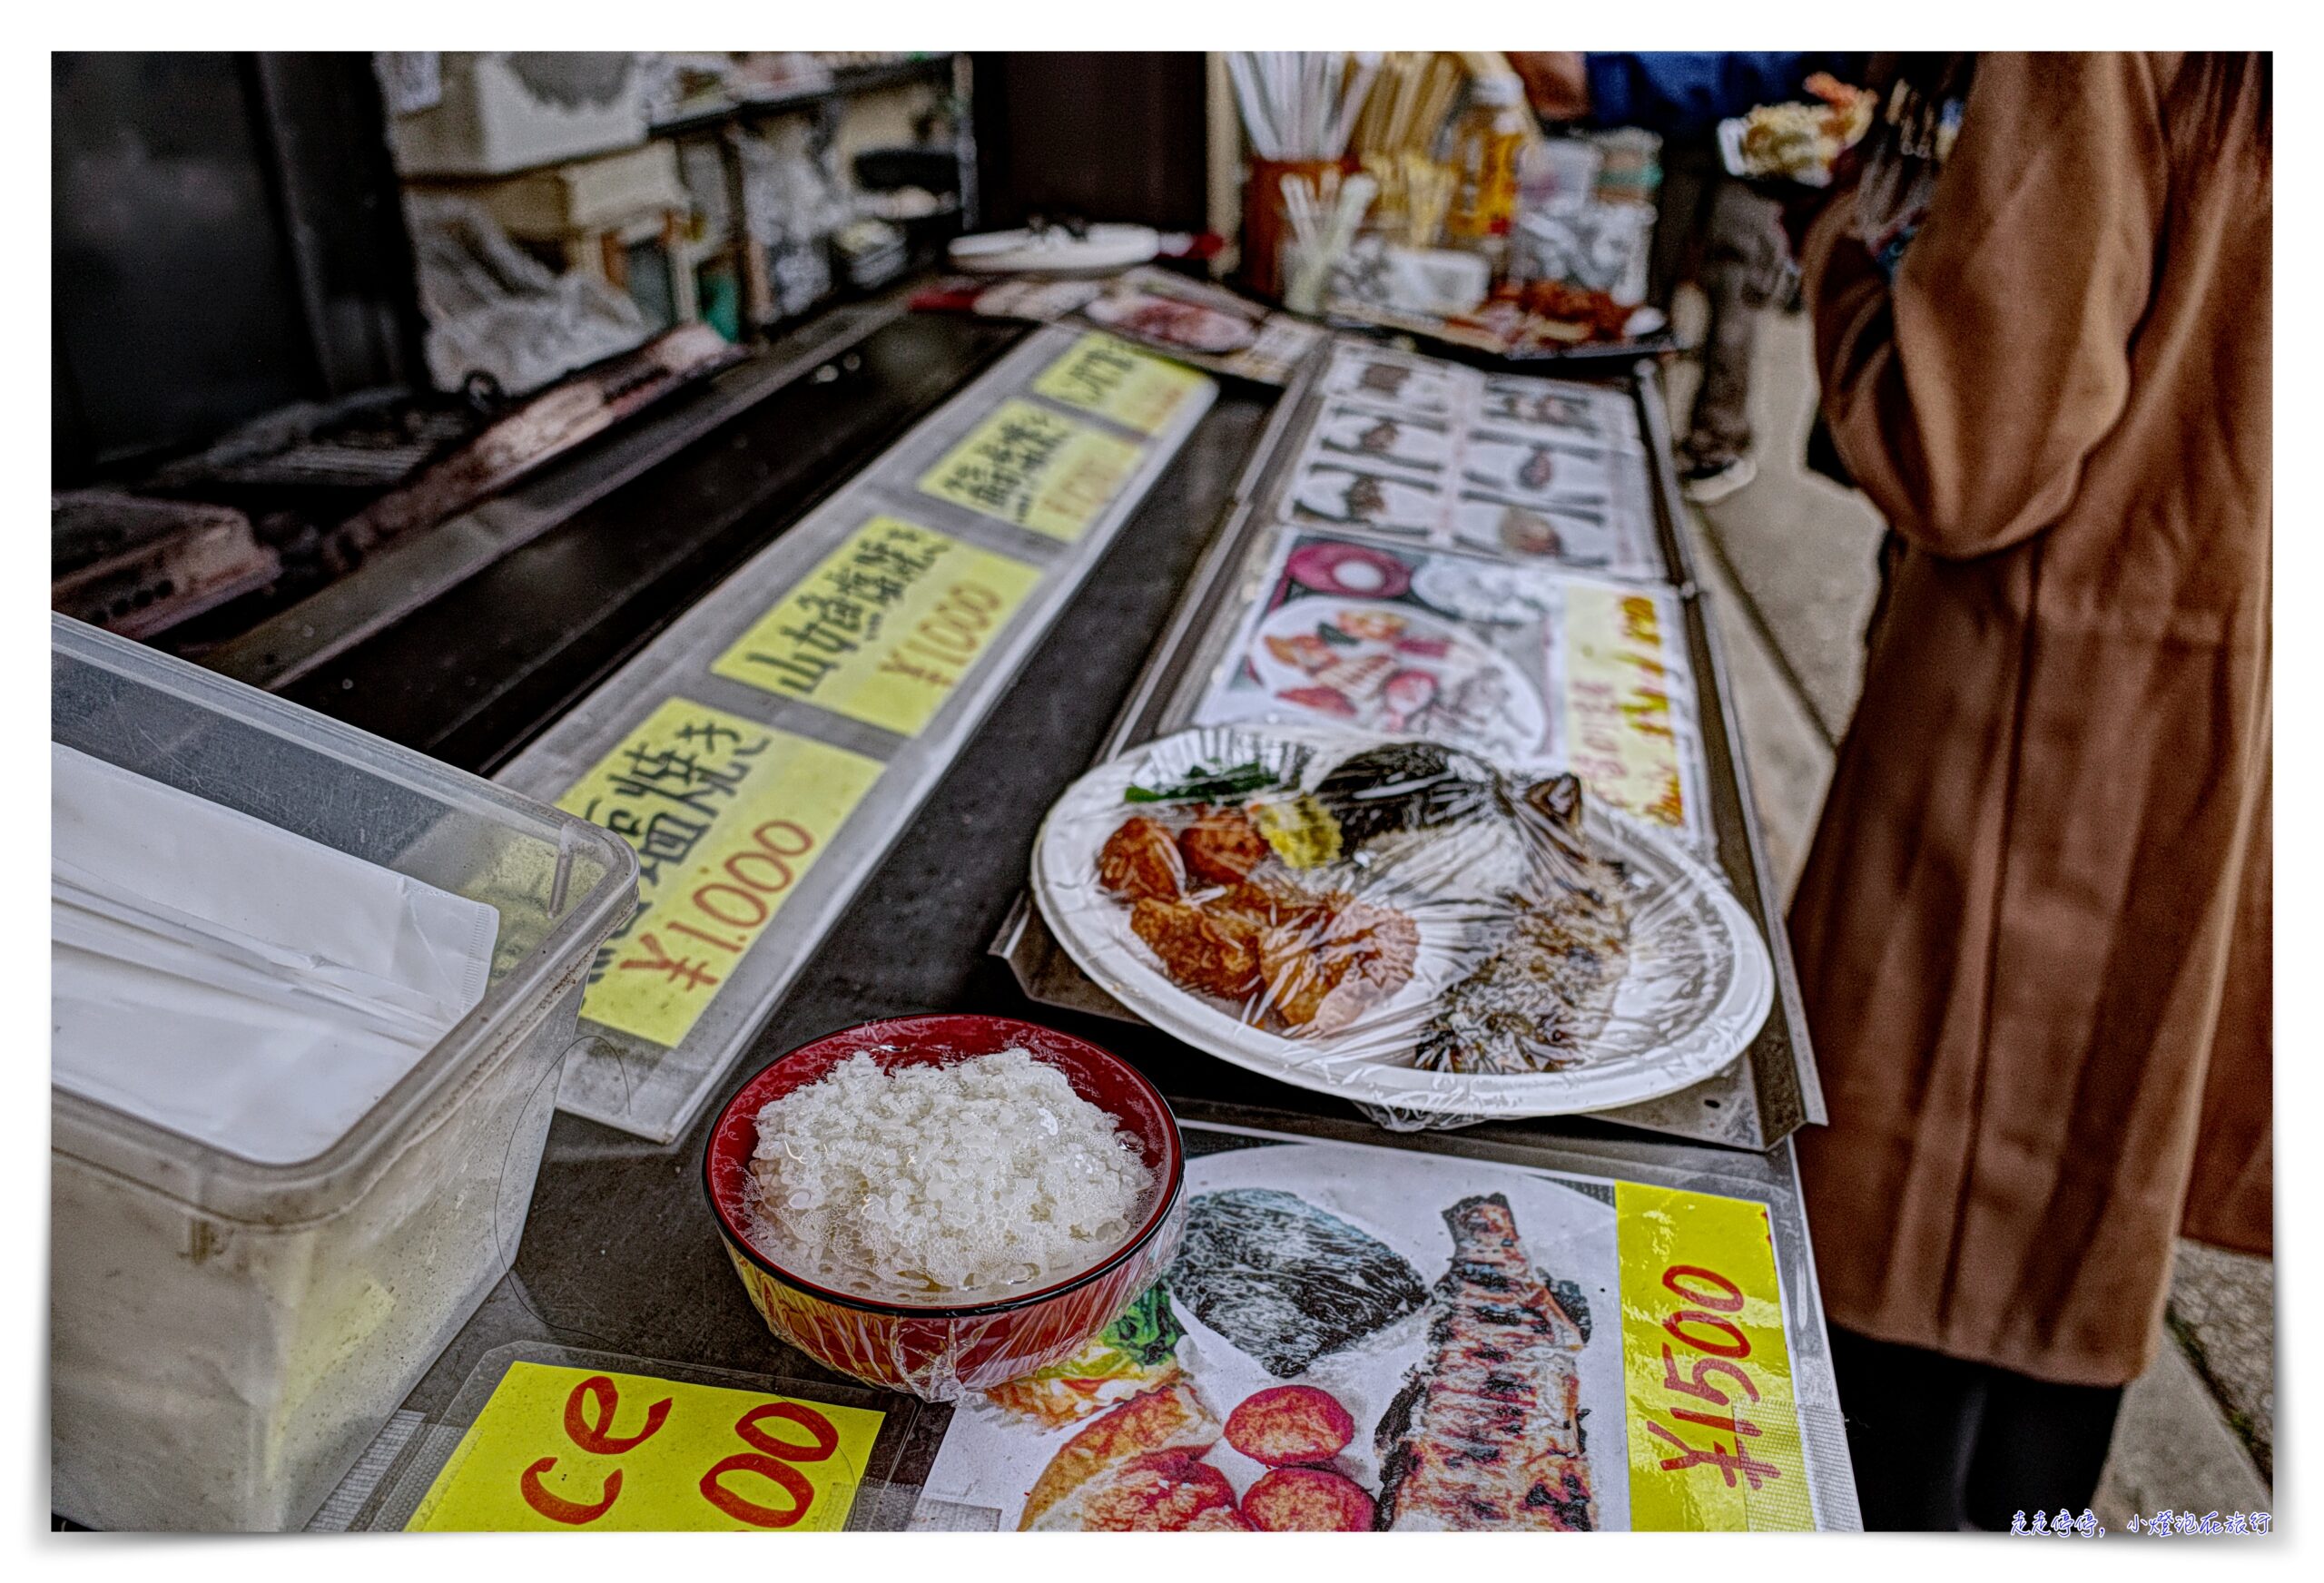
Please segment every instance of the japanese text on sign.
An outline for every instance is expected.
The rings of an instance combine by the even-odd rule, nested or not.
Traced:
[[[1570,767],[1602,801],[1639,818],[1677,829],[1688,829],[1689,814],[1670,694],[1670,677],[1658,605],[1651,595],[1570,585],[1565,595],[1567,689],[1565,733]]]
[[[921,491],[966,508],[1066,541],[1078,540],[1114,498],[1137,466],[1138,447],[1018,398],[1004,403],[920,480]]]
[[[1038,569],[895,518],[878,516],[853,533],[713,664],[715,674],[908,736],[922,730],[989,643],[1003,630],[1041,575]]]
[[[1616,1184],[1632,1528],[1641,1530],[1807,1530],[1814,1525],[1767,1208],[1757,1203],[1623,1182]]]
[[[630,1374],[517,1362],[507,1372],[407,1524],[409,1529],[441,1531],[673,1530],[838,1530],[845,1524],[884,1415],[875,1411]]]
[[[624,838],[637,850],[641,869],[638,910],[596,955],[581,1010],[584,1018],[667,1047],[679,1044],[881,772],[877,761],[674,697],[663,703],[556,803]]]
[[[1032,388],[1052,400],[1095,413],[1144,434],[1157,434],[1205,381],[1202,376],[1142,352],[1112,337],[1091,332],[1036,378]]]

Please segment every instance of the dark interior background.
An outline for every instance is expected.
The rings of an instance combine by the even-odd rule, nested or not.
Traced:
[[[284,404],[407,382],[419,373],[419,325],[409,248],[384,135],[384,114],[369,56],[361,54],[60,53],[53,56],[53,467],[58,486],[79,482],[103,467],[201,442]]]
[[[991,230],[1019,226],[1033,214],[1139,222],[1171,231],[1202,231],[1206,223],[1205,56],[1197,52],[1147,53],[1040,52],[976,54],[973,59],[981,222]]]

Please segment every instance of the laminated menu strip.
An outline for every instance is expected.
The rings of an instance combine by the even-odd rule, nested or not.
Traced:
[[[1008,400],[920,479],[921,491],[964,508],[1068,542],[1078,540],[1115,497],[1137,462],[1138,448],[1092,426],[1066,418],[1024,400]]]
[[[1085,335],[1033,381],[1033,390],[1060,404],[1092,412],[1145,435],[1158,431],[1206,382],[1202,375],[1140,350],[1113,337],[1094,333]]]
[[[714,673],[754,687],[807,702],[904,736],[915,735],[928,723],[992,641],[1007,629],[1041,575],[1034,566],[884,515],[850,536],[714,662]]]
[[[882,773],[879,761],[674,697],[654,711],[624,742],[558,800],[558,807],[612,830],[636,847],[640,861],[639,908],[596,954],[581,1010],[587,1019],[667,1048],[681,1043]]]
[[[1166,1528],[1575,1531],[1849,1529],[1856,1520],[1827,1353],[1806,1276],[1808,1244],[1788,1161],[1609,1140],[1497,1145],[1413,1135],[1398,1140],[1354,1124],[1233,1111],[1267,1128],[1214,1123],[1197,1105],[1186,1109],[1187,1232],[1178,1258],[1155,1290],[1076,1356],[971,1400],[952,1415],[922,1494],[922,1507],[1037,1531],[1105,1529],[1133,1509]]]
[[[582,1015],[587,1042],[566,1066],[559,1106],[661,1143],[680,1136],[826,932],[1216,397],[1210,379],[1169,369],[1181,395],[1164,416],[1152,399],[1108,398],[1087,379],[1072,387],[1110,414],[1043,392],[1040,380],[1088,354],[1083,331],[1038,330],[696,605],[500,772],[500,782],[607,824],[637,849],[646,873],[639,915],[596,961]],[[1160,426],[1144,437],[1128,419],[1142,413]],[[744,767],[738,750],[765,741]]]

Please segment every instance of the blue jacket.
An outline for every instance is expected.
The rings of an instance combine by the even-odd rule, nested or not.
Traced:
[[[1584,58],[1593,122],[1603,126],[1636,125],[1673,139],[1707,136],[1721,119],[1743,114],[1756,105],[1798,98],[1805,77],[1822,70],[1849,82],[1861,76],[1865,57],[1844,53],[1652,52],[1645,53],[1590,53]]]

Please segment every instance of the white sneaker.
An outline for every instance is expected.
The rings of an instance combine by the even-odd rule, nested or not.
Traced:
[[[1757,470],[1754,457],[1747,453],[1727,460],[1691,467],[1681,475],[1682,491],[1690,501],[1699,505],[1709,505],[1724,499],[1742,490],[1756,479]]]

